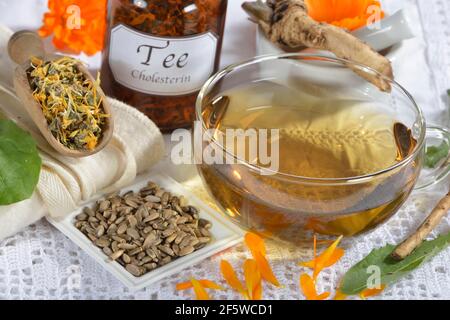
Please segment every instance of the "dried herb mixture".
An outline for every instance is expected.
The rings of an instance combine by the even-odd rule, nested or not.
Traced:
[[[109,33],[120,24],[153,37],[182,38],[209,32],[218,37],[217,48],[214,53],[204,51],[205,59],[209,59],[211,54],[215,54],[214,73],[219,66],[221,42],[224,29],[227,4],[227,0],[153,0],[141,1],[115,0],[111,2]],[[103,60],[101,72],[103,88],[108,95],[132,105],[152,119],[160,129],[166,132],[183,127],[190,127],[195,116],[194,107],[198,92],[179,95],[175,86],[174,86],[170,95],[160,94],[152,94],[136,90],[134,85],[127,85],[125,81],[117,82],[112,70],[114,66],[109,63],[109,56],[115,49],[111,46],[110,35],[103,54]],[[190,38],[186,38],[186,52],[191,52]],[[130,58],[130,63],[136,59],[133,54]],[[193,58],[191,63],[204,63],[203,60],[195,62]],[[170,50],[165,55],[172,54]]]
[[[205,32],[212,28],[216,32],[218,21],[220,15],[221,1],[215,0],[172,0],[168,2],[167,0],[156,0],[148,1],[144,7],[137,6],[135,3],[125,0],[121,0],[117,2],[120,4],[114,12],[114,24],[121,23],[131,26],[141,31],[161,36],[178,36],[198,34]]]
[[[87,78],[77,67],[78,61],[69,57],[64,57],[48,62],[34,56],[31,60],[31,66],[28,71],[28,78],[34,97],[40,104],[50,130],[54,137],[62,144],[71,150],[94,150],[101,138],[103,129],[107,117],[102,106],[102,96],[97,89],[100,84],[99,75],[94,82]]]

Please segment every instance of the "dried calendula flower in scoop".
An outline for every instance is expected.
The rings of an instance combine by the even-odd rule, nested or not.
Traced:
[[[27,72],[29,82],[35,99],[39,102],[51,133],[62,145],[73,150],[91,150],[95,149],[101,137],[108,116],[102,106],[102,95],[97,91],[100,83],[98,76],[96,81],[91,81],[77,68],[78,60],[68,57],[63,57],[50,61],[44,61],[39,58],[33,57]]]

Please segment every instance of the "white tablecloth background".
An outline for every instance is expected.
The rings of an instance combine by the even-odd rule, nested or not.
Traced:
[[[221,280],[218,267],[221,258],[229,259],[238,269],[248,253],[241,245],[186,269],[182,275],[175,275],[141,291],[131,292],[63,235],[45,221],[41,221],[10,238],[0,242],[0,298],[63,299],[162,299],[184,299],[193,297],[191,292],[175,292],[175,284],[191,277]],[[402,8],[418,11],[416,22],[421,31],[418,38],[406,41],[394,63],[394,68],[397,80],[411,92],[425,113],[429,123],[449,126],[447,90],[450,86],[450,4],[448,0],[387,0],[382,2],[389,13]],[[425,193],[414,193],[397,215],[386,224],[366,236],[345,240],[346,255],[337,265],[323,273],[319,281],[319,290],[333,290],[346,270],[375,247],[388,242],[397,243],[421,221],[446,190],[448,181]],[[378,298],[393,299],[450,299],[450,248],[440,254],[431,262],[396,284],[390,287]],[[255,27],[248,22],[240,7],[241,0],[230,0],[222,57],[222,66],[252,57],[255,53]],[[269,252],[275,273],[285,287],[281,289],[275,289],[268,285],[264,287],[264,299],[302,299],[298,286],[298,277],[302,269],[296,266],[298,261],[309,258],[310,253],[292,248],[282,248],[270,243]],[[15,30],[39,27],[42,15],[46,8],[46,0],[0,0],[0,24],[4,24]],[[191,167],[176,168],[167,162],[160,165],[170,171],[175,178],[188,186],[195,180],[195,170]],[[233,291],[215,294],[216,298],[240,298]],[[101,61],[98,55],[92,58],[82,57],[95,69]],[[436,232],[450,231],[450,219],[446,218]]]

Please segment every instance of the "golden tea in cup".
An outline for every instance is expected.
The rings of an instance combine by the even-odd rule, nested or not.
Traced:
[[[203,141],[203,151],[213,146],[235,160],[218,163],[202,162],[198,166],[206,186],[227,215],[240,226],[277,239],[300,242],[311,238],[311,233],[351,236],[372,229],[394,214],[411,192],[421,171],[423,157],[424,123],[420,111],[408,94],[392,81],[392,93],[383,93],[349,70],[342,67],[342,61],[326,58],[312,60],[302,55],[286,55],[261,58],[226,70],[207,83],[198,100],[197,117],[202,123],[203,131],[208,131],[211,138]],[[263,147],[272,152],[271,159],[277,161],[276,166],[260,158],[260,153],[251,150],[256,144],[258,151]],[[237,135],[227,135],[234,130],[257,132],[254,136],[244,134],[244,143],[236,143]]]

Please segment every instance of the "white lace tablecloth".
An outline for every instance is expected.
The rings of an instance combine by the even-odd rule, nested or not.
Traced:
[[[0,299],[190,299],[194,295],[191,291],[175,292],[175,284],[191,277],[220,281],[219,266],[220,259],[228,259],[238,269],[248,253],[241,244],[183,271],[182,275],[175,275],[138,292],[131,292],[62,234],[43,220],[10,238],[0,242]],[[420,19],[416,22],[421,24],[424,37],[407,42],[403,51],[404,57],[394,65],[400,82],[410,90],[426,113],[429,122],[449,125],[447,96],[445,92],[450,86],[450,2],[446,0],[398,0],[383,2],[388,13],[406,7],[419,9]],[[333,291],[345,271],[376,247],[388,243],[397,243],[413,230],[446,191],[447,182],[426,193],[414,193],[398,214],[387,223],[368,235],[345,240],[346,255],[338,264],[322,273],[319,282],[319,291]],[[437,256],[429,263],[389,288],[378,299],[450,299],[450,247]],[[276,290],[269,285],[264,285],[264,299],[302,299],[298,285],[299,274],[303,271],[296,263],[311,257],[310,253],[298,249],[281,247],[269,243],[269,256],[276,275],[284,287]],[[231,0],[223,56],[223,64],[234,62],[254,55],[254,30],[246,21],[239,8],[240,0]],[[19,16],[19,6],[10,8],[11,1],[0,1],[0,7],[7,6],[0,14],[0,22],[17,29],[26,25],[26,20],[15,19]],[[193,168],[174,168],[166,164],[180,182],[193,181]],[[231,290],[224,292],[213,292],[216,299],[241,298]],[[436,232],[450,232],[450,218],[446,217]],[[34,12],[42,12],[42,1],[33,1],[33,5],[41,3]],[[24,8],[31,4],[31,0],[20,0]]]

